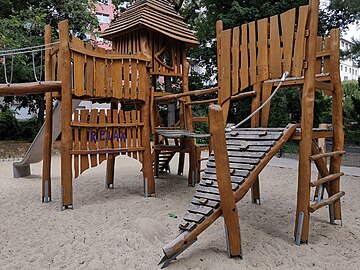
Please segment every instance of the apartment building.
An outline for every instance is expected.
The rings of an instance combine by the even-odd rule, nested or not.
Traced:
[[[353,59],[351,55],[349,58],[340,60],[340,73],[341,79],[342,81],[349,80],[357,80],[360,76],[360,69],[356,64]],[[347,40],[343,39],[341,39],[340,44],[340,49],[343,51],[347,51],[351,49],[351,48],[354,44],[351,42]]]

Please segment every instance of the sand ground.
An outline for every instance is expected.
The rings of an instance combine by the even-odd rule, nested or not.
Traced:
[[[161,247],[175,237],[178,232],[177,227],[194,193],[194,188],[187,187],[186,177],[167,174],[156,180],[157,194],[156,198],[144,198],[142,178],[139,162],[125,157],[117,157],[115,189],[104,189],[105,164],[87,171],[74,181],[74,210],[60,211],[60,156],[53,156],[53,201],[48,204],[41,204],[41,163],[32,165],[32,176],[20,179],[12,179],[12,162],[0,162],[0,269],[161,269],[157,265],[163,255]],[[342,200],[343,218],[343,225],[329,225],[328,208],[324,208],[311,215],[309,243],[299,247],[294,244],[293,234],[296,203],[297,170],[267,166],[261,175],[262,205],[251,205],[249,194],[238,204],[242,239],[243,259],[227,259],[223,223],[222,217],[199,236],[198,241],[181,255],[167,269],[329,269],[360,269],[360,177],[346,176],[342,177],[342,188],[346,193]],[[169,213],[176,214],[179,218],[170,218]]]

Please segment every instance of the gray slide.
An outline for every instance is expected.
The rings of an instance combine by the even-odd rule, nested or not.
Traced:
[[[31,174],[30,168],[30,164],[36,163],[40,162],[43,158],[43,150],[45,127],[45,123],[41,128],[30,147],[22,160],[23,161],[13,163],[13,177],[18,178],[28,176]],[[52,122],[53,120],[52,142],[54,142],[61,132],[61,102],[57,101],[53,109]],[[73,112],[77,108],[80,103],[80,100],[72,100],[72,106]]]

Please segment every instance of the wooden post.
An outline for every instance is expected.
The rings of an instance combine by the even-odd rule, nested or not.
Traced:
[[[316,46],[318,23],[319,0],[310,0],[310,6],[309,17],[310,33],[306,43],[305,61],[307,61],[308,65],[307,69],[305,69],[303,90],[302,97],[302,108],[301,127],[302,137],[300,143],[298,175],[297,209],[296,214],[295,235],[299,241],[297,242],[308,242],[309,226],[309,216],[310,194],[311,166],[310,157],[312,153],[312,138],[313,128],[314,108],[315,86],[316,51]],[[299,228],[303,228],[300,231]]]
[[[52,137],[52,106],[53,108],[52,99],[52,94],[53,93],[49,92],[45,94],[46,102],[46,117],[45,122],[44,145],[43,163],[42,182],[42,202],[47,202],[51,201],[51,159]],[[45,50],[45,81],[51,81],[52,66],[51,65],[51,50]],[[50,25],[45,25],[45,44],[50,44],[52,41],[52,30]]]
[[[332,29],[330,33],[330,50],[331,76],[331,80],[334,86],[334,90],[332,100],[332,111],[333,137],[333,142],[332,151],[342,151],[344,147],[343,113],[342,108],[342,94],[340,74],[339,66],[340,56],[340,36],[339,29]],[[330,174],[339,173],[342,159],[342,154],[337,156],[332,156],[330,159]],[[336,180],[332,181],[329,185],[329,196],[332,196],[340,191],[340,177]],[[337,200],[334,204],[334,220],[341,220],[341,209],[340,200]]]
[[[258,83],[254,85],[253,90],[254,90],[256,94],[255,95],[252,99],[251,108],[251,112],[253,112],[260,107],[261,86],[261,83]],[[257,176],[256,179],[253,184],[251,190],[251,197],[252,203],[256,204],[256,203],[260,204],[260,189],[259,176]],[[251,119],[251,127],[254,128],[259,127],[260,121],[259,122],[260,116],[259,118],[260,113],[255,114]]]
[[[114,188],[114,180],[115,162],[116,154],[110,154],[109,152],[107,162],[106,186],[106,188]],[[116,102],[111,102],[110,110],[111,112],[111,118],[112,122],[114,121],[113,112],[114,110],[118,111],[118,103]],[[113,147],[113,144],[112,145]]]
[[[144,188],[144,192],[145,196],[150,196],[155,193],[155,184],[153,171],[151,150],[150,137],[151,133],[150,122],[150,80],[150,74],[148,70],[145,78],[139,78],[139,82],[141,85],[141,89],[145,89],[146,93],[145,103],[141,107],[141,119],[144,124],[142,135],[142,139],[143,147],[145,148],[144,152],[143,163],[143,168]]]
[[[226,140],[224,126],[223,112],[221,106],[217,105],[211,105],[209,113],[211,132],[211,137],[213,141],[213,148],[215,157],[217,181],[220,195],[221,203],[225,224],[227,229],[228,245],[228,253],[229,257],[237,256],[241,256],[241,244],[238,214],[236,204],[231,185],[230,176],[230,167],[226,144]]]
[[[72,129],[70,125],[72,118],[72,94],[71,63],[71,59],[69,47],[69,23],[67,19],[58,24],[59,30],[60,44],[59,48],[60,58],[60,67],[62,83],[61,96],[62,96],[61,109],[62,125],[61,148],[61,187],[62,199],[61,210],[71,207],[71,209],[73,204],[72,191],[72,157],[70,153],[72,146]]]
[[[317,143],[320,149],[321,149],[321,153],[326,153],[326,138],[319,138],[317,141]],[[320,130],[321,129],[326,129],[330,126],[327,124],[325,124],[323,123],[319,125]],[[314,198],[314,200],[319,197],[318,196],[319,186],[316,186]],[[328,161],[326,157],[324,157],[323,160],[323,161],[327,166]],[[318,174],[318,179],[319,179],[323,178],[320,172]],[[320,195],[321,196],[323,195],[323,191]]]
[[[195,183],[196,179],[196,159],[195,144],[195,140],[193,139],[186,139],[186,143],[189,149],[189,168],[188,181],[188,185],[191,186]],[[184,47],[182,50],[182,65],[183,69],[182,72],[183,88],[183,92],[185,93],[189,92],[188,80],[189,76],[189,72],[190,66],[186,56],[186,50]],[[191,105],[186,105],[185,108],[185,121],[186,129],[190,131],[193,131],[192,115],[192,110]],[[191,101],[191,100],[189,96],[188,96],[184,98],[186,103]]]

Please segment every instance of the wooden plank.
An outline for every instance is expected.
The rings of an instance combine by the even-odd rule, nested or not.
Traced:
[[[198,198],[193,198],[191,202],[192,204],[197,205],[201,205],[210,207],[214,209],[218,208],[220,205],[220,203],[215,201],[209,200],[208,199],[202,200]]]
[[[107,137],[107,130],[105,129],[99,129],[98,132],[98,150],[103,150],[107,148],[106,141],[106,140],[101,139]],[[101,109],[99,112],[99,123],[106,123],[106,117],[105,110]],[[99,164],[106,160],[107,157],[106,154],[100,154],[99,157]]]
[[[227,141],[232,140],[243,140],[248,141],[246,140],[257,141],[273,141],[278,139],[281,137],[282,133],[278,132],[280,133],[266,133],[266,135],[262,137],[262,133],[256,134],[243,134],[241,133],[236,136],[227,136]]]
[[[105,149],[86,150],[71,150],[70,153],[74,155],[88,155],[86,154],[95,155],[102,155],[106,156],[106,154],[112,154],[125,153],[129,153],[131,154],[133,152],[144,151],[144,147],[140,147],[136,148],[127,148],[109,149],[103,148]]]
[[[239,163],[252,164],[257,165],[260,161],[260,159],[258,158],[247,158],[233,157],[229,157],[229,161],[232,163]],[[213,156],[209,158],[209,161],[215,161],[214,157]]]
[[[229,150],[242,150],[246,149],[246,151],[257,152],[267,152],[272,148],[269,146],[248,146],[245,148],[233,145],[228,145],[227,148]]]
[[[137,61],[134,59],[132,59],[131,62],[131,99],[133,100],[137,99],[137,95],[138,79],[138,68]]]
[[[256,67],[257,62],[256,53],[257,49],[256,40],[256,26],[255,22],[251,22],[248,24],[249,28],[249,47],[250,67],[250,84],[253,85],[257,82],[257,65]]]
[[[123,66],[122,65],[122,60],[114,60],[112,64],[112,70],[113,88],[113,96],[118,99],[122,99],[123,95],[123,89],[122,70]]]
[[[138,131],[138,138],[137,136],[138,145],[139,147],[143,147],[142,136],[143,136],[142,133],[143,128],[139,128]],[[139,156],[139,160],[142,164],[143,162],[143,152],[139,152],[138,154]],[[141,120],[141,113],[139,109],[137,112],[137,121],[140,122]]]
[[[125,148],[127,147],[126,136],[126,129],[124,128],[120,128],[120,142],[121,148]],[[121,110],[120,112],[119,110],[119,123],[125,123],[125,111]],[[126,153],[122,153],[123,156]]]
[[[230,179],[231,183],[241,185],[244,181],[244,177],[240,176],[231,176]],[[208,174],[204,173],[202,177],[204,180],[208,180],[217,181],[217,177],[216,174]]]
[[[233,169],[233,173],[230,175],[235,176],[247,177],[248,176],[250,172],[247,170]],[[204,173],[209,174],[216,174],[216,168],[212,168],[208,167],[206,169],[205,167]]]
[[[105,63],[105,59],[100,58],[96,58],[95,67],[95,74],[94,78],[95,82],[95,89],[96,97],[106,97],[105,92],[105,86],[106,88],[105,79],[106,67]],[[96,51],[100,53],[104,53],[105,51],[106,50],[97,47],[96,50]]]
[[[185,221],[179,225],[179,227],[181,230],[190,231],[191,231],[197,226],[196,223],[192,222],[189,222]]]
[[[263,152],[253,152],[241,151],[243,152],[237,151],[230,151],[232,150],[228,151],[228,155],[234,157],[239,157],[256,158],[260,158],[264,157],[265,153]]]
[[[269,53],[268,44],[269,31],[268,28],[268,17],[257,21],[258,32],[258,50],[257,61],[257,65],[258,71],[257,69],[258,82],[263,81],[269,79],[269,60],[268,51]]]
[[[147,73],[146,66],[146,62],[142,61],[138,63],[139,75],[138,95],[138,99],[144,101],[145,101],[146,97],[146,92],[150,90],[151,89],[146,89],[146,84],[140,83],[144,80],[150,81],[150,78]],[[152,101],[153,103],[153,98]]]
[[[85,79],[84,73],[85,63],[85,55],[77,52],[73,52],[74,78],[73,77],[74,85],[74,93],[75,95],[80,97],[84,95],[85,95],[85,89],[84,85]],[[84,42],[81,40],[75,37],[72,38],[72,43],[77,45],[80,46],[84,47]]]
[[[294,52],[294,60],[292,70],[291,77],[297,77],[302,75],[302,71],[304,63],[305,55],[305,38],[306,24],[309,10],[309,6],[302,6],[299,8],[299,12],[297,28],[295,43]],[[316,46],[314,43],[314,47]]]
[[[267,127],[268,125],[269,117],[270,113],[270,109],[271,101],[270,101],[262,108],[261,113],[261,126],[263,127]],[[263,104],[268,100],[271,95],[272,90],[273,86],[271,83],[265,83],[264,85],[263,83],[262,100],[262,104]]]
[[[120,147],[119,142],[120,136],[121,136],[119,128],[115,128],[114,127],[113,132],[117,133],[117,139],[114,139],[113,142],[113,148],[118,148]],[[113,123],[118,123],[119,121],[119,111],[117,109],[113,109],[112,112],[112,119]],[[114,136],[115,138],[115,133]]]
[[[197,191],[203,192],[204,193],[208,193],[217,195],[221,194],[219,192],[219,189],[216,187],[212,187],[204,186],[199,185],[197,189]]]
[[[204,179],[199,182],[199,185],[209,187],[214,187],[218,188],[218,184],[216,180],[210,180]],[[232,187],[232,190],[235,191],[239,188],[239,184],[237,183],[231,183]],[[209,184],[210,183],[212,184]]]
[[[78,150],[80,145],[79,140],[79,129],[77,128],[76,127],[73,131],[73,138],[74,144],[73,149]],[[76,155],[74,157],[74,176],[76,179],[79,175],[79,157],[80,156]],[[80,111],[76,110],[74,112],[74,121],[79,121],[79,112]]]
[[[137,144],[137,128],[132,128],[132,147],[138,147]],[[136,123],[137,119],[137,111],[132,109],[131,114],[132,123]],[[136,152],[133,152],[133,158],[135,159],[139,158],[138,157]]]
[[[203,215],[199,214],[195,214],[187,212],[184,217],[183,219],[186,221],[198,223],[198,224],[202,222],[203,221],[205,217]]]
[[[94,58],[89,56],[87,56],[86,61],[86,95],[90,96],[94,96],[95,95],[94,88],[95,62]],[[86,45],[86,49],[90,51],[93,51],[93,47],[91,44],[87,43]]]
[[[192,213],[206,215],[204,216],[208,216],[213,213],[213,209],[211,207],[205,206],[200,205],[190,204],[188,208],[188,211]]]
[[[206,193],[198,192],[193,196],[196,198],[201,198],[210,200],[214,201],[221,202],[220,197],[219,195],[210,194]]]
[[[244,23],[241,27],[241,44],[240,48],[241,54],[240,78],[241,87],[240,90],[241,91],[245,89],[249,86],[249,62],[248,41],[248,25]]]
[[[80,149],[82,150],[86,150],[88,146],[87,145],[88,138],[87,135],[87,129],[85,128],[81,128],[80,131]],[[80,172],[80,174],[89,168],[89,164],[88,155],[81,155]],[[88,122],[89,110],[81,110],[80,117],[80,121],[83,122]]]
[[[280,44],[280,38],[279,19],[278,15],[277,15],[270,17],[270,49],[269,53],[270,53],[269,57],[270,75],[270,79],[281,78],[283,72],[282,69],[282,54]]]
[[[123,69],[124,79],[124,96],[122,96],[126,99],[130,99],[131,98],[130,89],[130,71],[129,60],[124,60],[123,63],[124,71]]]
[[[331,68],[330,57],[325,57],[324,60],[323,69],[323,73],[327,73],[331,71]],[[330,50],[330,38],[325,38],[324,41],[324,50]],[[339,66],[339,64],[336,65]]]
[[[317,55],[315,71],[316,74],[320,74],[322,70],[322,67],[323,57],[318,57],[318,53],[322,52],[323,50],[323,37],[318,36],[316,42],[316,49]]]
[[[276,142],[276,140],[266,140],[260,141],[262,140],[254,141],[245,140],[238,138],[240,139],[234,138],[227,140],[227,145],[239,145],[245,144],[251,146],[271,146],[275,144]]]
[[[221,105],[227,100],[231,97],[231,40],[232,30],[230,29],[226,30],[221,33],[221,58],[222,60],[221,69],[219,70],[221,78],[221,85],[220,85],[218,94],[219,96],[219,101]]]
[[[129,150],[132,146],[132,128],[126,128],[126,145]],[[131,123],[131,111],[125,111],[125,119],[126,123]],[[131,157],[131,153],[129,151],[128,156]]]
[[[283,70],[290,72],[288,73],[292,75],[292,68],[291,70],[292,64],[293,49],[294,39],[294,32],[295,22],[296,10],[295,8],[285,12],[280,15],[282,32],[283,54]]]
[[[230,168],[233,169],[249,170],[249,171],[253,170],[255,166],[250,164],[234,163],[230,163]],[[215,162],[210,162],[210,160],[207,164],[208,167],[216,167],[216,166]]]
[[[90,135],[89,148],[91,150],[95,150],[98,148],[97,145],[97,140],[91,140],[92,133],[95,137],[97,133],[97,130],[95,129],[90,129],[89,131]],[[90,113],[90,123],[92,123],[96,124],[98,121],[98,111],[97,109],[93,109]],[[91,155],[90,157],[91,163],[91,167],[95,167],[98,165],[97,156],[98,155]]]
[[[232,66],[231,64],[232,72],[232,95],[236,95],[239,91],[239,78],[240,58],[240,27],[233,28],[232,46],[231,50],[232,56]]]

